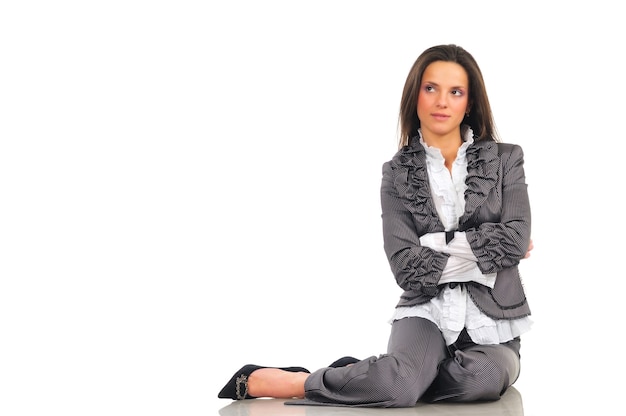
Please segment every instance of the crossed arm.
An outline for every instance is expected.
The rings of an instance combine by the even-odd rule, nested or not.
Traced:
[[[477,259],[472,250],[467,240],[465,232],[456,231],[452,240],[446,244],[445,232],[428,233],[419,238],[421,246],[430,248],[435,251],[449,255],[448,259],[442,272],[438,284],[442,284],[454,282],[466,282],[473,281],[492,288],[495,283],[496,272],[482,274],[478,266]],[[532,239],[523,258],[528,258],[533,247]]]
[[[450,243],[445,244],[445,232],[429,232],[420,236],[414,222],[414,216],[405,205],[394,184],[393,172],[389,163],[384,166],[381,193],[384,245],[392,271],[399,286],[405,290],[416,290],[428,295],[436,295],[437,285],[449,282],[474,281],[492,287],[495,282],[495,275],[499,270],[516,265],[521,259],[529,257],[533,246],[530,236],[530,212],[523,169],[523,155],[518,146],[503,160],[502,207],[500,222],[485,222],[473,228],[456,232],[455,237]]]

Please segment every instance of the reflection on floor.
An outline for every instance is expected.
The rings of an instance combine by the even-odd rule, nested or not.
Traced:
[[[259,399],[234,401],[219,410],[219,416],[357,416],[375,415],[380,416],[384,415],[405,416],[447,416],[520,416],[524,414],[521,394],[514,387],[510,387],[499,401],[464,404],[445,403],[437,404],[418,404],[414,407],[389,409],[313,406],[288,406],[284,405],[285,400],[273,399]]]

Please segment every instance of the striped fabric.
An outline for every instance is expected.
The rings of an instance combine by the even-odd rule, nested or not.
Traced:
[[[285,402],[291,404],[369,407],[410,407],[419,402],[497,400],[518,377],[520,370],[519,352],[520,342],[518,337],[504,344],[480,345],[473,343],[465,330],[449,348],[435,323],[421,317],[407,317],[393,322],[386,355],[373,356],[347,367],[321,369],[312,373],[305,383],[306,399]],[[520,146],[489,141],[477,141],[467,148],[468,173],[466,178],[465,209],[459,221],[459,231],[465,232],[481,273],[497,273],[494,289],[475,283],[464,283],[473,301],[483,313],[494,319],[515,319],[529,316],[530,312],[518,270],[518,265],[530,243],[530,209],[523,167],[523,152]],[[420,246],[419,238],[425,234],[445,231],[432,199],[427,173],[425,150],[416,137],[383,166],[381,194],[384,246],[392,272],[399,286],[404,290],[396,307],[412,306],[428,302],[443,289],[438,283],[448,255]]]
[[[362,407],[412,407],[419,401],[432,402],[443,401],[466,402],[482,400],[497,400],[516,379],[520,373],[519,352],[520,344],[518,339],[499,345],[475,345],[465,333],[451,348],[446,348],[445,341],[435,324],[423,318],[411,317],[393,322],[387,354],[368,358],[348,367],[332,368],[323,368],[312,373],[305,383],[306,399],[285,402],[291,405],[320,405]]]

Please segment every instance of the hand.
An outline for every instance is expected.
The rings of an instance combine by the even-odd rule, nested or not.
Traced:
[[[532,239],[531,238],[528,249],[526,253],[523,258],[525,259],[530,257],[530,253],[531,251],[534,247]]]

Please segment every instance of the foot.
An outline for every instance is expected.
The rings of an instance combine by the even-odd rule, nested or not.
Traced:
[[[249,364],[243,367],[236,372],[229,381],[218,394],[218,398],[229,398],[235,400],[253,399],[258,397],[250,395],[248,391],[248,378],[254,371],[265,368],[273,368],[271,367],[265,367]],[[300,367],[285,367],[278,369],[285,371],[311,373],[306,368]]]

